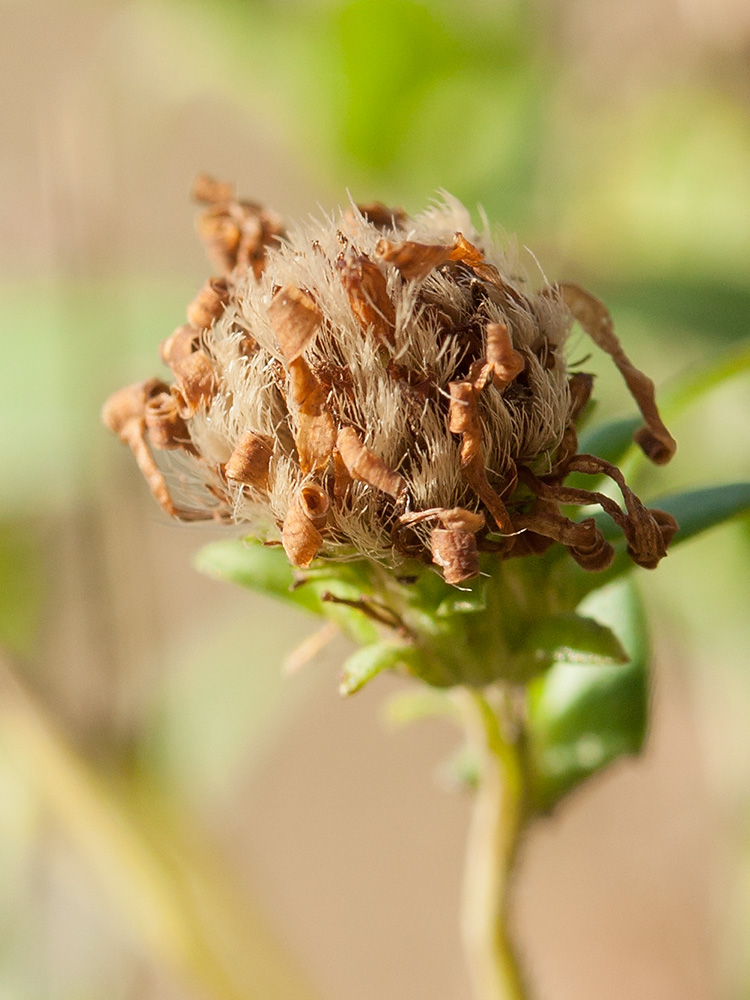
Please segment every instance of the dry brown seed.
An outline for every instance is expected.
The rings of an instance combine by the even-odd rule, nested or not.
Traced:
[[[289,371],[292,401],[296,405],[298,426],[295,442],[299,457],[301,471],[305,475],[323,468],[328,462],[333,452],[336,438],[336,428],[331,415],[326,408],[327,393],[312,372],[304,358],[298,357],[289,364]]]
[[[362,443],[353,427],[344,427],[339,430],[336,442],[336,447],[347,470],[354,479],[363,482],[396,498],[401,492],[405,485],[403,477],[393,470]]]
[[[311,343],[322,321],[322,315],[312,298],[300,289],[292,285],[287,285],[275,294],[268,310],[268,316],[283,355],[287,362],[294,362]]]
[[[676,451],[676,443],[662,421],[655,402],[655,388],[652,380],[633,365],[623,349],[615,333],[611,317],[604,303],[584,289],[574,283],[562,283],[558,287],[572,315],[595,343],[611,356],[623,377],[646,422],[646,426],[635,433],[635,439],[647,456],[656,464],[666,464]]]
[[[288,557],[293,565],[303,568],[309,566],[319,550],[323,541],[322,530],[326,523],[330,505],[329,498],[317,484],[309,483],[300,488],[295,495],[285,518],[282,531],[282,543]]]
[[[181,403],[179,411],[183,417],[191,417],[202,404],[206,404],[212,398],[216,391],[217,385],[216,377],[209,358],[203,350],[199,350],[173,363],[172,368],[176,382],[176,388],[179,394],[178,399]]]
[[[476,538],[473,533],[458,529],[433,528],[430,535],[430,545],[433,561],[442,568],[445,581],[450,584],[456,585],[466,582],[479,574],[479,563]]]
[[[273,438],[253,432],[249,432],[242,436],[225,467],[225,474],[228,479],[263,490],[267,489],[270,462],[273,452]]]
[[[201,289],[196,297],[187,308],[187,316],[189,323],[201,330],[210,328],[213,324],[223,313],[229,298],[229,290],[225,279],[215,277],[208,280]]]
[[[200,331],[190,325],[184,325],[177,328],[172,335],[161,342],[159,349],[159,354],[163,363],[170,367],[176,362],[183,359],[198,349],[200,345]]]
[[[378,266],[364,254],[354,257],[343,257],[338,262],[339,271],[349,299],[350,306],[360,325],[365,330],[371,329],[378,341],[390,347],[394,347],[395,309],[388,293],[386,278]]]

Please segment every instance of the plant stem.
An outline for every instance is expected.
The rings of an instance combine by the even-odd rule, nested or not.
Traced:
[[[462,933],[475,1000],[528,1000],[528,995],[509,934],[508,925],[509,885],[524,820],[524,780],[517,746],[503,730],[502,720],[480,691],[466,689],[461,695],[465,699],[468,733],[480,757],[480,774],[469,838],[463,896]]]

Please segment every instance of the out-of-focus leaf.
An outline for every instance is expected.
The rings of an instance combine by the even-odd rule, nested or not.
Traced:
[[[534,625],[524,640],[524,648],[542,660],[552,657],[558,663],[609,664],[626,662],[628,657],[620,641],[610,628],[591,618],[572,613],[565,613],[545,618]]]
[[[198,569],[208,574],[283,601],[311,613],[328,618],[338,624],[346,634],[359,643],[372,643],[380,637],[377,628],[360,610],[324,599],[324,595],[330,594],[345,600],[358,600],[361,596],[365,579],[357,564],[337,564],[326,570],[311,570],[302,579],[296,579],[282,546],[267,546],[254,539],[220,541],[205,546],[196,556],[195,563]]]
[[[209,575],[284,601],[317,615],[324,615],[323,604],[316,589],[305,586],[294,588],[294,574],[282,546],[267,546],[252,540],[238,540],[234,539],[211,543],[200,550],[195,559],[195,565],[201,571]]]
[[[345,663],[339,690],[344,695],[350,695],[358,691],[378,674],[384,670],[402,666],[409,667],[417,655],[413,647],[387,641],[381,641],[363,647],[350,656]]]
[[[386,721],[392,725],[401,727],[422,719],[457,715],[457,708],[448,693],[432,688],[420,685],[392,696],[386,703],[384,712]]]
[[[611,421],[593,428],[580,435],[578,451],[582,453],[595,455],[617,465],[633,443],[633,433],[642,424],[642,420],[637,417],[629,417]],[[572,477],[568,482],[572,484]],[[591,482],[590,476],[587,481]]]
[[[630,658],[626,664],[603,666],[593,663],[557,663],[545,675],[530,683],[528,697],[529,719],[528,751],[535,807],[547,811],[586,779],[624,755],[637,753],[641,749],[646,731],[648,698],[647,647],[643,614],[637,595],[631,584],[624,582],[604,588],[591,595],[582,607],[585,612],[608,624],[619,636]]]

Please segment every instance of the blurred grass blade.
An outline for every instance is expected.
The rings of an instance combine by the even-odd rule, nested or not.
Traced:
[[[165,824],[170,808],[162,798],[160,813],[150,827],[130,809],[127,797],[100,776],[75,752],[45,713],[23,690],[5,660],[0,657],[0,738],[22,768],[58,824],[74,844],[151,958],[184,980],[192,989],[214,1000],[314,1000],[314,994],[266,928],[247,896],[239,892],[229,872],[220,872],[215,853],[208,848],[196,851],[184,816]],[[154,846],[161,839],[168,838],[163,854]]]
[[[664,394],[663,412],[666,419],[676,418],[709,393],[730,379],[750,372],[750,340],[722,352],[710,363],[706,364],[695,371],[690,371],[677,380],[672,386],[667,388]]]
[[[534,806],[541,811],[550,810],[558,801],[588,778],[624,755],[637,753],[642,747],[646,730],[648,701],[647,646],[643,613],[637,594],[628,581],[602,589],[591,595],[582,607],[586,612],[607,623],[619,637],[630,658],[626,664],[604,666],[594,663],[556,663],[547,673],[530,684],[528,699],[528,750],[533,789]]]

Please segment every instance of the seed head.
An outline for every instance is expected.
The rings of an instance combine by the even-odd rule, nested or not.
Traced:
[[[130,445],[155,497],[171,515],[187,521],[210,518],[242,525],[263,539],[281,541],[292,564],[305,568],[315,559],[365,557],[393,567],[410,558],[435,563],[449,583],[460,583],[477,575],[481,550],[506,558],[539,553],[558,541],[584,569],[604,569],[614,553],[592,518],[576,523],[562,513],[561,506],[599,504],[623,530],[633,561],[651,568],[664,554],[677,525],[669,515],[645,508],[612,464],[577,452],[577,423],[591,395],[593,377],[568,371],[564,348],[574,318],[614,358],[646,421],[635,438],[653,462],[667,462],[676,446],[658,415],[652,382],[632,365],[615,336],[607,308],[592,295],[572,283],[531,289],[486,234],[477,234],[464,207],[450,196],[414,218],[378,203],[348,208],[343,214],[285,230],[276,215],[234,197],[233,187],[203,176],[196,184],[195,197],[206,205],[197,226],[220,273],[207,282],[187,309],[187,322],[162,343],[160,355],[174,377],[171,385],[152,379],[114,394],[103,408],[104,422]],[[611,476],[620,487],[624,508],[603,494],[564,486],[570,472]]]

